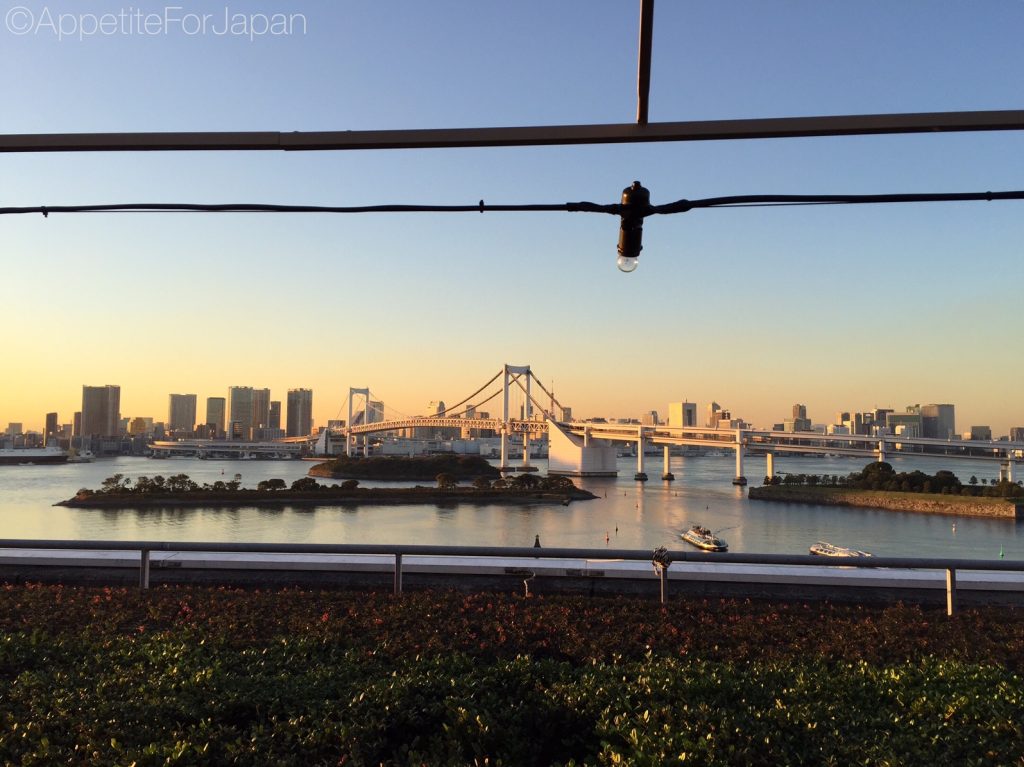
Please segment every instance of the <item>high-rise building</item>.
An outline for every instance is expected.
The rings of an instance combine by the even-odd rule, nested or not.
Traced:
[[[1011,427],[1009,431],[1009,438],[1011,441],[1020,442],[1024,441],[1024,427]]]
[[[252,420],[252,429],[264,429],[269,427],[270,413],[270,402],[271,394],[270,389],[265,388],[263,389],[253,389],[252,401],[253,405]]]
[[[369,401],[367,404],[368,414],[367,423],[379,423],[384,421],[384,403],[380,401]]]
[[[708,417],[705,425],[712,428],[717,428],[718,423],[721,418],[721,406],[716,402],[712,401],[707,407]]]
[[[131,419],[126,433],[134,436],[141,435],[152,435],[154,431],[154,423],[152,418],[146,417],[136,417]]]
[[[971,440],[992,441],[992,435],[991,428],[985,424],[980,426],[971,426],[969,432],[967,432],[963,435],[965,439]]]
[[[949,439],[956,435],[955,422],[955,409],[953,404],[928,404],[921,407],[923,436],[932,438]]]
[[[228,419],[232,425],[228,435],[229,439],[251,440],[253,425],[253,387],[229,387],[228,394]]]
[[[807,409],[805,405],[801,404],[794,404],[792,407],[792,419],[788,419],[784,421],[784,431],[789,432],[797,432],[810,431],[812,425],[810,419],[807,418]]]
[[[271,401],[269,409],[269,419],[268,424],[271,429],[281,429],[281,401]]]
[[[212,439],[225,436],[226,416],[226,399],[223,397],[208,397],[206,401],[206,419],[205,423],[214,427],[215,433],[210,435]]]
[[[889,413],[886,417],[885,424],[891,434],[904,436],[910,438],[922,437],[923,421],[921,414],[915,410],[916,406],[907,407],[907,412],[903,413]]]
[[[44,436],[44,442],[48,444],[51,439],[55,439],[58,435],[59,431],[58,416],[58,412],[46,413]]]
[[[692,403],[684,402],[669,403],[668,427],[697,427],[697,408],[696,403]]]
[[[287,398],[287,411],[286,416],[287,420],[286,435],[290,437],[308,436],[312,431],[312,389],[288,389]]]
[[[176,434],[183,436],[192,434],[195,430],[196,418],[197,394],[169,394],[169,412],[167,424],[167,428]]]
[[[116,385],[104,386],[83,386],[81,418],[81,434],[85,436],[117,436],[119,432],[120,412],[120,387]]]
[[[652,426],[656,426],[660,423],[657,411],[646,411],[641,414],[641,418],[640,420],[642,425]]]

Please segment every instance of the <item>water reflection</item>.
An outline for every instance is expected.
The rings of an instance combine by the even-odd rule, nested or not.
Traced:
[[[311,464],[299,461],[238,463],[189,460],[161,462],[129,457],[84,464],[49,467],[2,467],[0,489],[4,512],[0,519],[0,537],[21,538],[200,540],[275,542],[398,543],[531,546],[537,534],[545,547],[686,548],[678,533],[695,523],[723,533],[732,551],[802,553],[818,539],[886,555],[998,558],[1001,546],[1006,558],[1024,559],[1024,521],[962,517],[749,501],[743,489],[731,484],[735,462],[723,457],[672,457],[670,466],[675,482],[661,481],[661,456],[648,460],[650,482],[635,482],[636,459],[622,459],[619,478],[588,478],[578,482],[598,498],[569,505],[478,505],[453,502],[436,505],[226,507],[194,509],[168,507],[110,510],[70,509],[51,505],[85,487],[95,488],[115,472],[131,477],[185,473],[201,484],[242,472],[244,487],[254,487],[262,479],[281,478],[289,483],[305,475]],[[999,468],[992,462],[895,457],[891,461],[897,471],[953,469],[960,477],[994,477]],[[846,474],[862,469],[864,459],[781,457],[776,460],[776,472]],[[757,478],[763,470],[756,459],[748,459],[747,476]],[[366,481],[364,487],[390,484]]]

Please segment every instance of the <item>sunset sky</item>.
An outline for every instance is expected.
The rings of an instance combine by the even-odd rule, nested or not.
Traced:
[[[315,423],[338,417],[350,386],[368,386],[397,411],[419,414],[431,400],[458,401],[505,364],[530,364],[577,416],[635,417],[685,398],[703,408],[712,399],[759,427],[783,420],[800,401],[814,422],[830,422],[836,411],[932,403],[955,403],[958,430],[985,423],[998,435],[1024,423],[1022,328],[1024,202],[717,209],[648,219],[639,269],[628,276],[615,270],[616,217],[581,213],[404,215],[119,214],[0,216],[0,430],[13,420],[39,430],[49,410],[66,423],[81,406],[81,385],[120,384],[122,415],[166,419],[169,392],[197,393],[200,403],[236,384],[268,388],[282,401],[288,388],[313,388]],[[96,0],[43,3],[0,0],[0,133],[267,130],[353,130],[631,122],[635,115],[638,1],[329,1],[124,3]],[[942,192],[1024,189],[1024,133],[1007,132],[633,145],[358,152],[0,154],[0,207],[127,202],[265,202],[319,205],[611,202],[636,178],[650,189],[653,203],[730,194]],[[1019,0],[823,3],[810,0],[664,0],[656,5],[651,121],[1023,108],[1024,102],[1024,3]],[[58,34],[40,19],[138,10],[164,15],[301,14],[290,35],[191,33],[173,22],[161,34]]]

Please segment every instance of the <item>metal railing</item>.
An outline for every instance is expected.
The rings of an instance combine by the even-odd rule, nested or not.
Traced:
[[[659,576],[662,603],[667,600],[667,572],[673,563],[736,565],[796,566],[944,571],[946,576],[947,615],[953,615],[957,608],[957,573],[965,571],[1024,572],[1024,561],[885,557],[826,557],[805,555],[672,551],[658,552],[630,549],[600,549],[382,544],[334,544],[136,541],[89,540],[0,539],[0,549],[87,551],[140,551],[139,588],[148,589],[150,579],[150,556],[152,552],[175,552],[331,555],[372,555],[393,557],[394,566],[394,594],[402,594],[403,556],[548,559],[616,560],[650,562],[656,552],[666,565],[655,569]]]

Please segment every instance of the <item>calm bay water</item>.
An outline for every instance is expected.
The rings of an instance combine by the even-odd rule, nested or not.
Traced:
[[[661,482],[662,458],[648,457],[645,468],[652,481],[641,483],[633,480],[637,459],[619,459],[620,477],[576,480],[600,497],[596,500],[563,505],[421,505],[302,508],[160,509],[89,510],[52,506],[83,487],[98,488],[104,479],[116,473],[131,477],[185,473],[200,484],[241,475],[244,488],[276,476],[292,483],[314,465],[305,461],[225,461],[123,457],[59,466],[0,466],[0,538],[349,543],[530,546],[537,534],[545,546],[652,549],[659,546],[686,549],[678,533],[696,522],[721,532],[734,552],[801,554],[817,539],[864,549],[879,555],[990,558],[1024,559],[1024,522],[749,501],[743,489],[732,486],[734,457],[672,458],[675,482]],[[890,459],[898,471],[951,469],[965,482],[971,475],[992,479],[998,475],[996,462],[899,457]],[[776,472],[846,474],[864,467],[865,458],[776,457]],[[765,472],[764,458],[746,458],[745,471],[752,484],[759,484]]]

